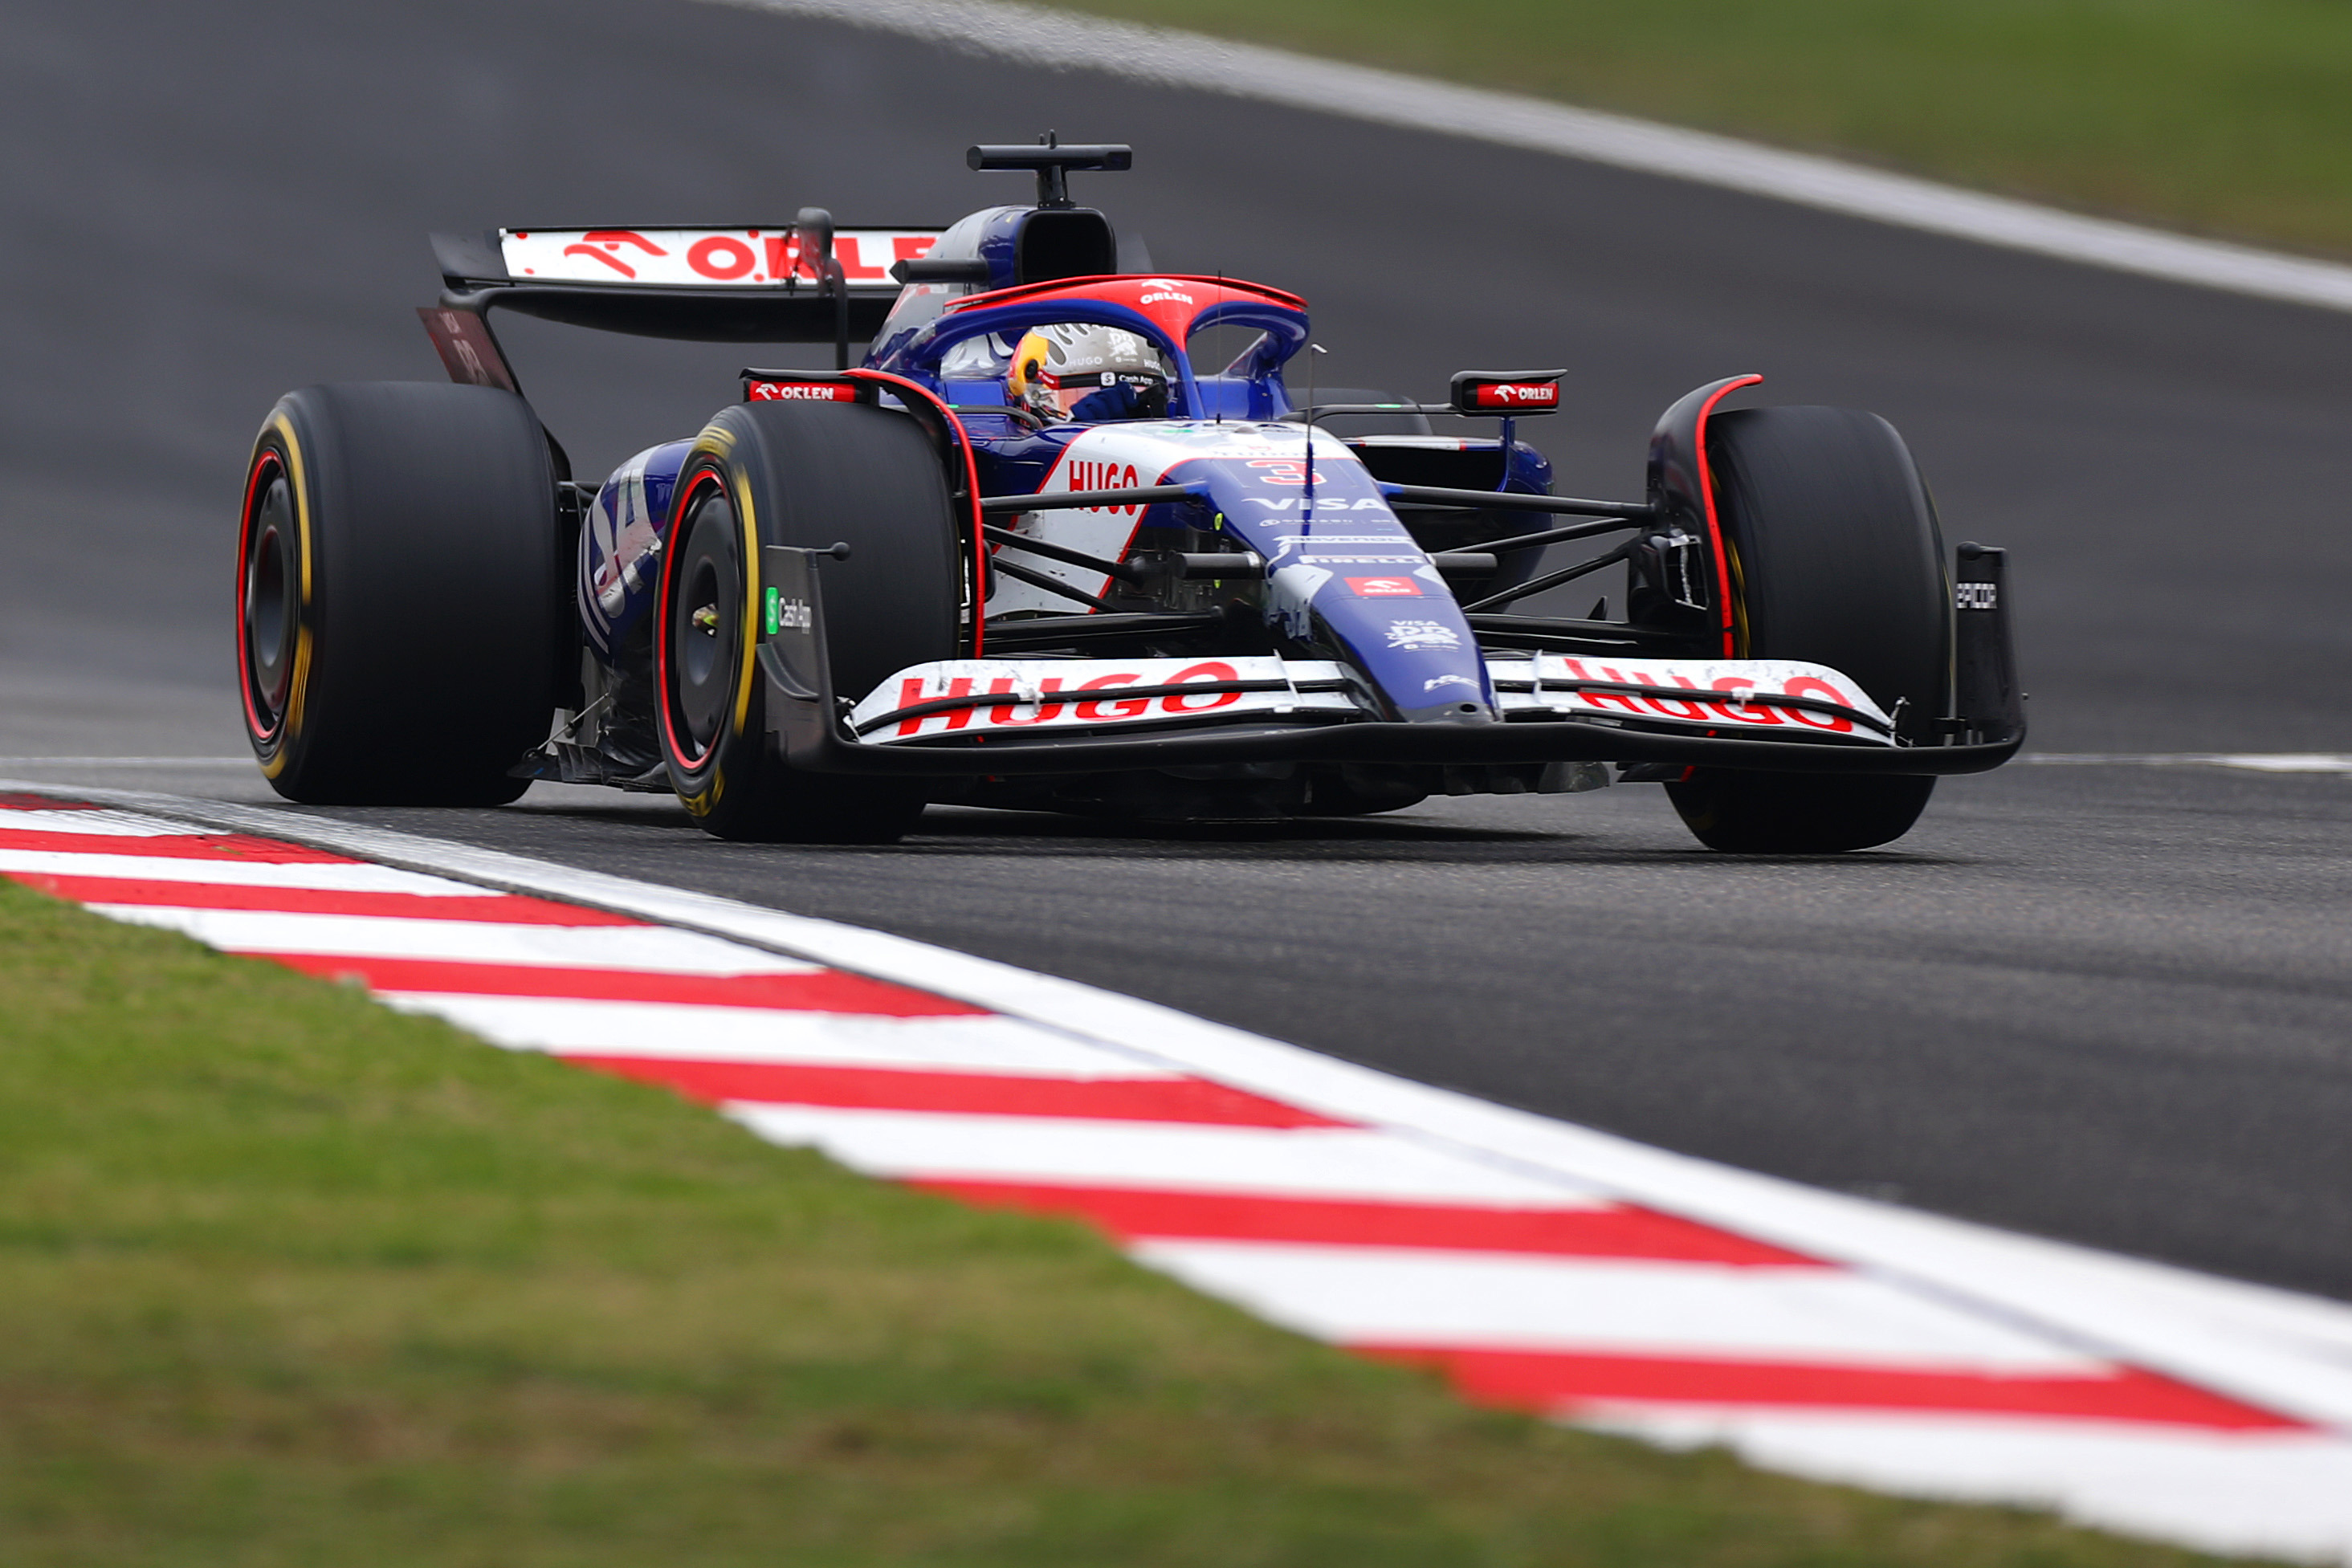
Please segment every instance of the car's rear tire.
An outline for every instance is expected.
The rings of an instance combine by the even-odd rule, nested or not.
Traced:
[[[832,679],[837,694],[858,698],[903,667],[957,655],[962,569],[945,473],[929,436],[908,415],[861,403],[764,402],[726,409],[705,429],[680,474],[665,555],[655,634],[663,748],[673,788],[698,824],[719,838],[751,841],[886,843],[910,829],[926,803],[922,784],[793,770],[772,749],[765,731],[764,681],[755,663],[761,546],[851,547],[847,560],[824,562],[820,576]]]
[[[1885,421],[1867,413],[1824,407],[1781,407],[1718,413],[1708,424],[1706,453],[1733,580],[1738,653],[1743,657],[1803,660],[1826,664],[1856,680],[1881,707],[1895,715],[1905,739],[1925,739],[1944,710],[1950,675],[1951,602],[1943,543],[1932,501],[1901,438]],[[1874,847],[1900,837],[1915,824],[1934,789],[1932,777],[1783,774],[1700,768],[1666,789],[1685,824],[1709,848],[1740,853],[1827,853]]]
[[[546,734],[555,703],[559,551],[553,456],[539,420],[515,393],[477,386],[390,382],[312,386],[281,398],[256,442],[240,525],[236,645],[248,739],[272,787],[286,799],[314,804],[499,804],[516,799],[529,784],[508,773]]]

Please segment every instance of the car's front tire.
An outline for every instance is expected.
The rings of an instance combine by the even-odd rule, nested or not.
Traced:
[[[1906,446],[1890,424],[1872,413],[1826,407],[1779,407],[1719,413],[1708,424],[1706,449],[1731,575],[1739,657],[1818,662],[1853,678],[1883,709],[1895,714],[1905,739],[1927,739],[1945,707],[1950,679],[1951,601],[1941,535],[1931,500]],[[1686,827],[1713,850],[1756,853],[1829,853],[1874,847],[1899,838],[1915,825],[1935,787],[1932,777],[1812,775],[1698,768],[1666,789]]]
[[[766,402],[726,409],[703,431],[680,474],[664,559],[655,632],[661,738],[672,786],[694,820],[715,837],[749,841],[887,843],[909,831],[926,803],[921,784],[793,770],[772,750],[765,732],[764,684],[756,663],[762,546],[851,547],[846,560],[825,562],[821,573],[831,674],[836,693],[856,698],[908,665],[956,656],[963,597],[951,503],[942,465],[922,428],[904,413],[858,403]]]

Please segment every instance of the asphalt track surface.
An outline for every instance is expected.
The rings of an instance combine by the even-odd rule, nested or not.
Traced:
[[[509,223],[738,221],[824,204],[845,222],[941,222],[1018,190],[962,170],[963,145],[1062,132],[1137,143],[1138,169],[1082,190],[1149,235],[1159,267],[1255,276],[1310,295],[1330,381],[1428,391],[1467,364],[1571,364],[1568,411],[1542,433],[1570,490],[1633,493],[1656,411],[1701,380],[1760,369],[1771,401],[1873,407],[1902,428],[1935,482],[1949,534],[2011,547],[2038,750],[2347,751],[2352,319],[2079,268],[1633,174],[1213,98],[982,64],[877,35],[667,0],[205,5],[17,0],[0,17],[0,754],[148,756],[237,751],[227,617],[234,501],[250,434],[278,392],[316,380],[438,379],[411,310],[436,287],[423,232]],[[2346,917],[2352,779],[2030,766],[1944,786],[1924,826],[1890,851],[1824,862],[1732,860],[1698,852],[1654,790],[1434,804],[1383,820],[1173,839],[1048,818],[941,810],[896,851],[743,848],[707,840],[661,800],[543,788],[505,811],[338,813],[877,926],[1143,996],[1350,1058],[1734,1164],[2241,1276],[2352,1297],[2352,936]],[[730,394],[742,350],[651,344],[502,324],[527,386],[585,476],[696,423]],[[0,772],[258,799],[243,770],[5,764]]]

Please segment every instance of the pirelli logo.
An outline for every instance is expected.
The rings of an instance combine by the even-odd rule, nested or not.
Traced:
[[[1955,609],[1961,611],[1992,611],[1998,608],[1999,585],[1993,582],[1960,582],[1955,586]]]

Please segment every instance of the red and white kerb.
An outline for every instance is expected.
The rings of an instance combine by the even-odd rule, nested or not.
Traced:
[[[443,1018],[507,1049],[540,1051],[708,1103],[762,1138],[818,1148],[852,1168],[971,1203],[1087,1221],[1140,1262],[1287,1327],[1377,1358],[1433,1368],[1467,1399],[1672,1442],[1727,1441],[1757,1462],[1906,1490],[2059,1505],[2077,1517],[2190,1541],[2259,1540],[2283,1518],[2352,1543],[2352,1441],[2292,1416],[2095,1350],[1888,1272],[1864,1271],[1478,1150],[1312,1110],[1182,1071],[1139,1049],[697,932],[255,837],[39,794],[0,795],[0,873],[119,920],[177,930],[215,947],[364,985],[389,1007]]]

